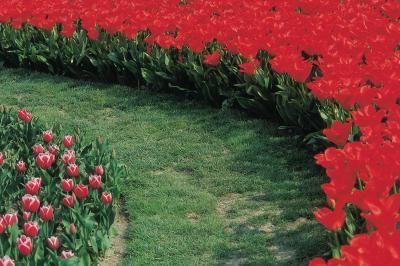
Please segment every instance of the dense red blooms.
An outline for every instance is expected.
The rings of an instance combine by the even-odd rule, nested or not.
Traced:
[[[323,132],[338,148],[331,147],[316,157],[317,163],[324,167],[330,182],[321,186],[332,209],[324,208],[316,211],[315,216],[327,229],[340,232],[347,211],[345,207],[351,204],[359,210],[369,232],[356,235],[341,250],[341,258],[335,258],[326,263],[321,259],[311,260],[310,265],[399,265],[400,252],[398,223],[399,217],[398,181],[400,174],[400,61],[399,43],[400,29],[400,4],[395,0],[359,0],[337,1],[307,0],[296,1],[214,0],[183,1],[173,0],[147,1],[111,0],[89,1],[73,0],[56,2],[47,0],[16,0],[0,2],[0,22],[7,22],[19,29],[25,21],[39,28],[49,30],[57,23],[62,23],[62,35],[69,37],[73,34],[76,20],[80,19],[83,28],[87,30],[90,39],[97,39],[99,27],[112,34],[120,32],[129,38],[135,37],[140,30],[148,29],[151,34],[145,41],[148,45],[157,44],[165,49],[173,46],[180,49],[185,46],[197,53],[203,52],[205,44],[217,40],[225,49],[244,56],[246,61],[239,65],[239,71],[251,75],[261,66],[257,58],[259,50],[266,50],[271,57],[269,63],[275,72],[289,74],[295,81],[304,82],[318,99],[334,99],[350,112],[351,120],[345,123],[335,122]],[[216,66],[220,61],[215,53],[204,57],[204,65]],[[33,116],[24,109],[18,112],[18,117],[27,123]],[[75,159],[67,155],[63,160],[66,165],[73,164]],[[357,139],[350,136],[350,128],[359,133]],[[61,257],[72,255],[63,250]],[[316,77],[313,72],[316,68],[320,74]],[[107,197],[102,195],[101,200],[107,202]]]
[[[217,51],[216,51],[211,54],[205,55],[203,61],[205,65],[213,66],[217,66],[219,65],[220,57],[220,53]]]

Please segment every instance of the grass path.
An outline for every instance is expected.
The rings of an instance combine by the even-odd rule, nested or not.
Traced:
[[[19,70],[0,69],[0,103],[11,108],[28,108],[43,121],[62,124],[66,132],[78,126],[92,138],[100,135],[110,139],[119,157],[129,168],[129,178],[124,187],[126,207],[130,222],[126,235],[127,245],[123,265],[210,265],[220,264],[239,265],[245,264],[258,265],[303,265],[311,256],[321,254],[326,248],[323,229],[311,218],[311,209],[324,201],[319,186],[324,180],[305,151],[297,150],[294,140],[276,134],[276,125],[261,120],[251,119],[239,112],[215,110],[190,101],[178,100],[172,96],[131,89],[123,86],[96,84]]]

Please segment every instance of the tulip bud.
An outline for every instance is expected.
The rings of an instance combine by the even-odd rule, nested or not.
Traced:
[[[64,192],[70,192],[74,187],[74,180],[72,179],[63,179],[61,182],[61,188],[62,188]]]
[[[4,157],[3,153],[0,152],[0,164],[1,166],[4,162]]]
[[[31,238],[30,238],[25,235],[20,235],[22,236],[17,239],[17,247],[19,251],[22,255],[29,256],[32,251],[32,243]]]
[[[17,213],[8,213],[3,216],[3,219],[6,225],[10,227],[11,227],[15,224],[18,223],[18,218]]]
[[[60,257],[61,259],[65,260],[70,258],[74,256],[74,253],[72,251],[68,250],[65,250],[61,252]]]
[[[24,234],[28,236],[33,238],[37,236],[39,231],[39,227],[37,223],[38,222],[31,221],[24,223]]]
[[[66,148],[71,148],[69,147],[73,146],[74,142],[73,140],[73,136],[69,135],[65,135],[67,136],[64,136],[63,143]]]
[[[67,174],[71,177],[78,177],[79,175],[79,169],[78,165],[74,164],[71,164],[67,166]]]
[[[89,192],[88,187],[82,184],[78,184],[77,187],[76,185],[73,191],[75,195],[79,200],[83,200],[84,199],[88,196]]]
[[[89,178],[89,184],[91,188],[96,189],[100,189],[102,185],[102,180],[100,179],[102,179],[100,175],[91,175]]]
[[[112,199],[112,194],[109,192],[103,192],[101,196],[101,202],[102,200],[103,204],[108,205],[111,203]]]
[[[53,219],[54,217],[54,211],[52,207],[53,206],[44,206],[40,208],[39,213],[39,217],[44,221],[48,221]]]
[[[29,123],[30,122],[32,118],[32,114],[28,111],[25,109],[21,109],[23,110],[19,110],[17,114],[18,114],[19,119],[20,119],[26,123]]]
[[[22,206],[25,211],[33,212],[33,213],[37,212],[40,206],[40,202],[37,196],[35,195],[25,194],[22,198]]]
[[[36,162],[37,166],[43,169],[48,169],[52,167],[52,165],[55,161],[55,156],[52,154],[48,152],[44,153],[40,153],[36,158]]]
[[[36,195],[37,195],[41,186],[41,180],[40,178],[36,178],[32,177],[30,181],[28,181],[25,185],[25,190],[27,194]]]
[[[59,238],[55,236],[51,236],[51,237],[47,239],[47,244],[49,248],[55,251],[59,249],[60,245],[61,245],[60,242]]]
[[[75,234],[76,232],[76,226],[72,223],[71,225],[70,223],[70,226],[69,230],[70,234]]]
[[[0,234],[2,234],[6,228],[7,226],[7,224],[3,217],[0,217]]]
[[[44,152],[44,147],[40,144],[35,144],[33,147],[33,151],[35,155],[39,155],[37,154],[42,153]]]
[[[17,172],[25,172],[27,169],[25,162],[22,160],[21,160],[16,164],[16,168]]]
[[[101,177],[104,173],[104,169],[102,165],[98,165],[96,166],[95,167],[95,172],[97,175],[101,175]]]
[[[31,218],[31,212],[28,212],[24,211],[23,214],[23,218],[26,222],[27,221]]]
[[[15,263],[10,257],[6,255],[7,256],[5,256],[1,259],[0,260],[0,266],[15,266]]]
[[[74,197],[71,195],[66,195],[63,199],[62,201],[64,206],[68,208],[70,208],[74,206]]]
[[[47,143],[51,142],[54,138],[54,136],[51,130],[46,130],[48,131],[44,131],[42,135],[43,141]]]

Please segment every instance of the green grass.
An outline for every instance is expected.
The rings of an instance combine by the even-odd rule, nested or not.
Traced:
[[[321,254],[327,250],[324,230],[312,219],[311,210],[325,201],[319,189],[323,178],[310,156],[297,148],[295,141],[289,137],[277,135],[276,124],[250,118],[239,112],[212,109],[201,104],[167,95],[113,85],[97,84],[18,70],[0,69],[0,103],[11,108],[28,108],[43,121],[62,124],[66,132],[72,132],[72,128],[79,126],[91,138],[102,136],[111,140],[119,158],[129,168],[129,177],[124,186],[125,208],[131,222],[126,233],[127,245],[123,265],[213,265],[217,264],[240,265],[304,265],[310,257]]]

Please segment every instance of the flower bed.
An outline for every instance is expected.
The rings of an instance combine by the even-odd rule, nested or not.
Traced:
[[[101,77],[110,80],[144,83],[153,88],[175,90],[198,94],[216,104],[235,105],[263,115],[277,115],[288,125],[299,127],[305,132],[313,132],[329,125],[323,132],[336,147],[331,147],[317,157],[317,163],[326,168],[330,183],[322,185],[329,207],[316,210],[314,215],[332,234],[332,256],[329,265],[398,265],[400,258],[400,234],[398,228],[399,217],[400,135],[400,3],[394,0],[358,1],[259,1],[241,0],[219,1],[206,0],[190,1],[175,0],[153,1],[42,1],[39,6],[36,1],[15,0],[0,4],[0,22],[6,23],[1,26],[0,44],[1,56],[8,65],[23,66],[81,77]],[[318,258],[311,261],[312,265],[326,265],[325,260]],[[313,134],[308,143],[314,143],[321,138]],[[308,89],[321,101],[316,101]]]
[[[109,232],[115,216],[115,205],[113,201],[119,197],[119,180],[123,174],[123,169],[117,163],[106,142],[98,140],[93,143],[86,143],[80,134],[62,136],[58,128],[45,130],[27,110],[20,110],[16,116],[4,110],[0,115],[0,143],[0,189],[2,199],[0,203],[0,265],[46,265],[59,265],[88,264],[97,260],[109,245]]]

